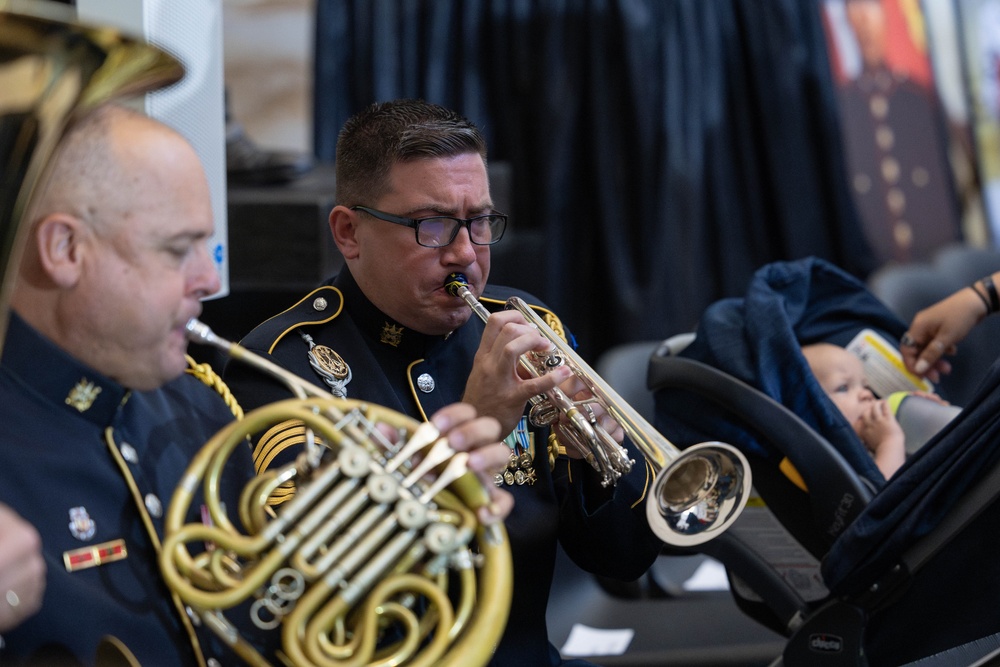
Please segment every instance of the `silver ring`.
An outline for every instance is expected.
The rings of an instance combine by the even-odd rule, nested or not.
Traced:
[[[20,602],[19,596],[12,590],[7,590],[5,594],[5,598],[7,602],[12,608],[16,608]]]
[[[908,332],[903,334],[900,340],[900,346],[905,347],[916,347],[917,345],[916,341],[912,338]]]

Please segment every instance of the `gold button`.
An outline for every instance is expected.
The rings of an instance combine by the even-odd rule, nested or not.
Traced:
[[[877,119],[884,120],[887,116],[889,104],[887,98],[883,95],[873,95],[869,104],[871,114]]]
[[[881,163],[881,169],[884,180],[890,183],[894,183],[899,180],[900,172],[900,166],[897,160],[891,157],[885,157]]]
[[[904,194],[899,188],[891,188],[887,194],[887,205],[894,216],[898,216],[902,214],[905,209],[906,203],[906,199]]]
[[[913,236],[912,227],[904,221],[898,221],[895,225],[893,231],[894,240],[899,247],[904,248],[909,248],[913,242]]]
[[[891,150],[894,144],[894,135],[893,131],[888,125],[881,124],[876,128],[875,139],[876,137],[876,142],[880,149],[887,151]]]

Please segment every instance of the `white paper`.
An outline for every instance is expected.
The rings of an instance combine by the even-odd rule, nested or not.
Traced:
[[[570,633],[561,650],[562,656],[578,656],[621,655],[625,653],[634,636],[634,629],[601,629],[593,628],[577,623],[572,626]]]
[[[729,590],[729,586],[728,579],[725,568],[720,562],[712,559],[706,559],[696,570],[692,576],[684,582],[683,589],[689,591]]]

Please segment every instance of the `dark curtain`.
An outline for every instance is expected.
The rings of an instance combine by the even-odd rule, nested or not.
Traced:
[[[317,0],[315,146],[318,157],[333,162],[337,132],[348,116],[373,101],[416,96],[457,109],[484,129],[490,142],[490,160],[511,163],[511,237],[495,248],[493,279],[534,292],[556,310],[577,336],[583,356],[594,356],[613,344],[692,331],[704,307],[720,297],[742,294],[754,270],[772,261],[818,256],[861,278],[874,268],[845,180],[833,89],[819,8],[813,0]],[[504,274],[503,261],[518,267]]]

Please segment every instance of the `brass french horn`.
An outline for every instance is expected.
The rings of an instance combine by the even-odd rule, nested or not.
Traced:
[[[467,453],[453,451],[433,426],[374,404],[339,398],[238,345],[222,339],[196,319],[188,323],[189,339],[214,346],[286,384],[297,397],[259,408],[219,432],[202,449],[188,469],[173,498],[166,516],[161,568],[170,588],[250,665],[268,665],[267,660],[239,632],[226,611],[250,602],[248,619],[261,631],[279,632],[281,659],[294,666],[358,665],[467,666],[487,663],[506,625],[512,586],[511,557],[503,525],[482,526],[474,513],[490,499],[479,478],[466,469]],[[219,500],[219,480],[234,448],[245,446],[248,437],[298,419],[316,440],[291,464],[263,473],[243,489],[239,508],[224,508]],[[276,487],[294,480],[297,492],[272,514],[268,501]],[[206,523],[183,523],[199,489],[211,519]],[[376,428],[379,423],[391,426],[400,434],[398,445]]]
[[[536,425],[553,424],[563,416],[566,425],[558,436],[578,451],[602,477],[604,486],[615,484],[622,476],[631,472],[634,462],[628,458],[628,452],[595,420],[590,404],[598,404],[619,424],[653,469],[656,478],[646,499],[646,519],[655,534],[667,544],[682,547],[696,546],[717,537],[735,522],[748,502],[751,485],[750,467],[744,455],[732,445],[719,442],[700,443],[681,451],[654,428],[601,378],[559,335],[520,298],[512,297],[506,302],[506,308],[518,310],[552,345],[546,353],[531,353],[521,356],[520,366],[536,378],[560,366],[568,366],[590,394],[584,401],[573,400],[557,387],[547,394],[533,397],[529,417]],[[455,272],[446,279],[445,288],[452,295],[461,298],[485,322],[491,314],[469,290],[467,277]]]

